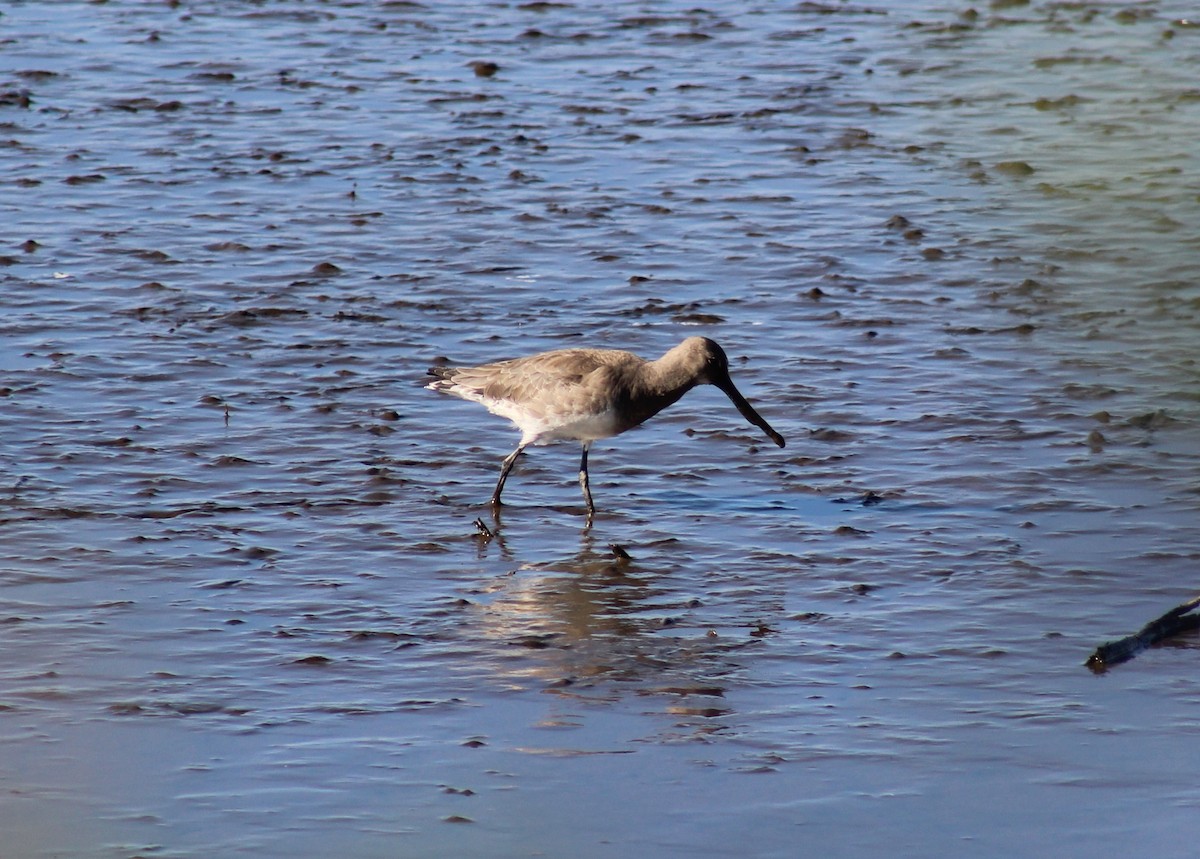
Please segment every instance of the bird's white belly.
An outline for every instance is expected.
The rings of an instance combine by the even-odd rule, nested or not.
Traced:
[[[521,431],[523,444],[542,445],[564,440],[587,442],[616,435],[620,431],[618,417],[614,410],[576,416],[565,415],[535,416],[519,406],[505,401],[484,403],[493,413],[511,420]]]
[[[604,412],[580,417],[548,428],[538,433],[535,444],[543,444],[560,440],[574,440],[585,442],[614,436],[619,433],[617,417],[615,411],[609,410]]]

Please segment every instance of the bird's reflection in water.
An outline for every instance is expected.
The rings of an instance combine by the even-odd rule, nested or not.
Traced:
[[[479,605],[477,632],[491,645],[496,678],[521,689],[540,684],[544,691],[573,700],[612,701],[630,694],[664,696],[666,712],[708,718],[727,714],[721,677],[733,669],[727,653],[743,646],[679,617],[689,611],[677,592],[656,584],[656,578],[672,569],[655,569],[661,561],[643,562],[622,546],[601,541],[592,527],[581,530],[578,553],[565,559],[522,563],[492,585]],[[480,534],[481,552],[495,545],[504,559],[516,562],[505,543],[498,516],[488,538]]]

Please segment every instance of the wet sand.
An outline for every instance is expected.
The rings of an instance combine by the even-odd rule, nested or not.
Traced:
[[[19,5],[4,10],[0,66],[0,596],[0,829],[4,856],[758,856],[1179,854],[1197,837],[1195,636],[1181,638],[1101,675],[1082,667],[1089,652],[1197,593],[1200,438],[1195,152],[1200,35],[1184,4],[753,4],[735,13],[677,5],[283,3]],[[464,365],[579,344],[656,355],[694,333],[723,343],[739,386],[789,443],[770,446],[715,389],[699,389],[643,428],[592,448],[596,524],[585,529],[574,444],[533,449],[510,478],[498,522],[485,505],[516,431],[477,407],[423,390],[425,368],[442,357]]]

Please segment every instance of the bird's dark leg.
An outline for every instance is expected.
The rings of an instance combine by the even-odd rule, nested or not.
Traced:
[[[595,512],[595,508],[590,490],[587,462],[590,442],[584,442],[580,464],[579,481],[582,489],[586,504],[589,520]]]
[[[495,507],[501,506],[501,494],[509,474],[517,459],[525,449],[525,445],[519,445],[515,451],[503,460],[500,476],[492,496],[490,503]]]

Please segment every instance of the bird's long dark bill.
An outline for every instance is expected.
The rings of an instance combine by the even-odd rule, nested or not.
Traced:
[[[782,449],[785,445],[785,439],[776,431],[768,423],[739,392],[730,379],[712,382],[727,395],[743,416],[752,424],[758,427],[775,443]]]

